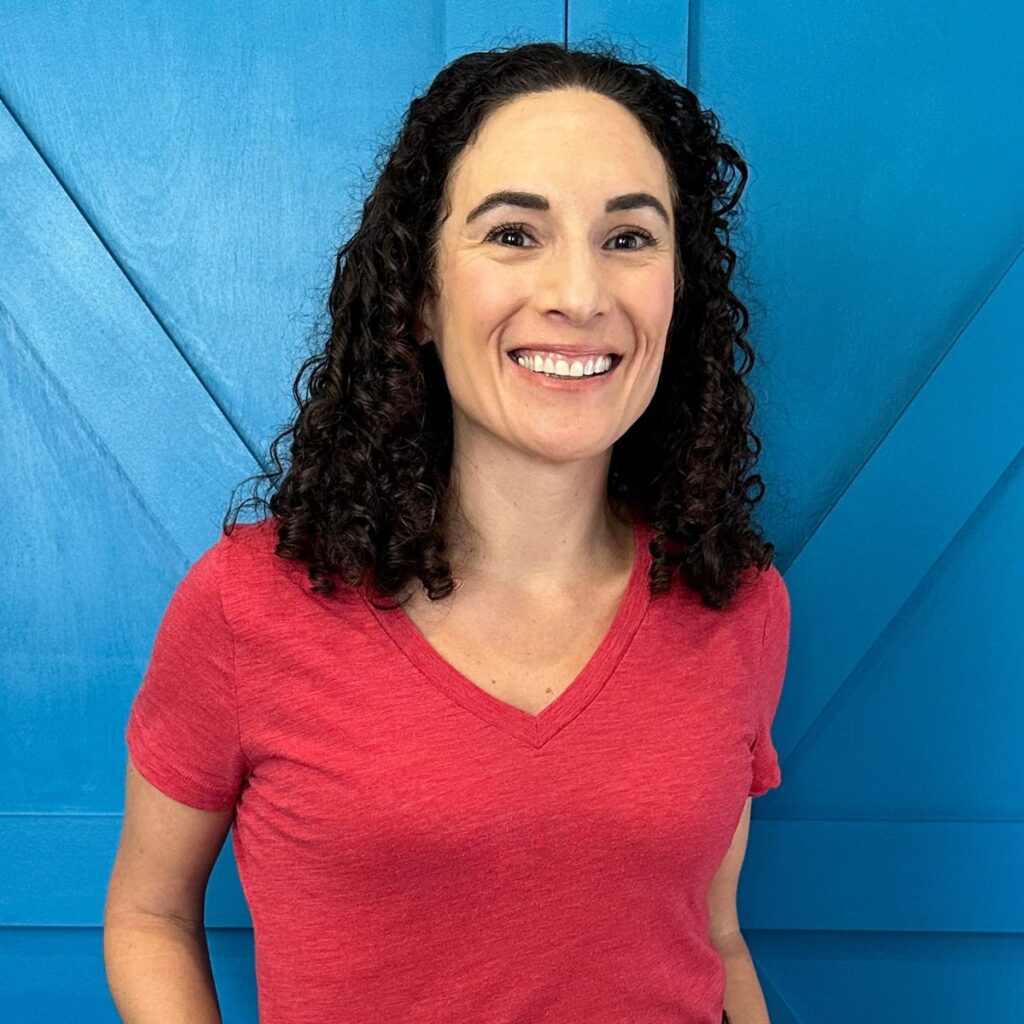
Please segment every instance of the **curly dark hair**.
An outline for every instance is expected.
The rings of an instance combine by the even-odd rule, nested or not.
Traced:
[[[675,568],[708,608],[727,606],[750,565],[767,570],[775,548],[760,537],[751,512],[765,492],[761,476],[749,474],[762,445],[750,427],[755,401],[743,378],[754,366],[747,309],[729,287],[738,257],[730,245],[728,216],[737,205],[748,179],[747,165],[736,149],[722,138],[719,119],[688,89],[647,64],[627,62],[613,43],[574,49],[547,41],[532,43],[464,54],[440,70],[424,94],[412,100],[354,233],[339,249],[327,306],[330,324],[325,346],[305,360],[292,387],[298,413],[269,449],[278,469],[249,478],[276,488],[269,501],[255,493],[224,519],[223,531],[230,534],[241,508],[252,502],[277,517],[277,556],[307,563],[314,593],[333,593],[336,576],[348,586],[363,586],[368,573],[372,601],[392,600],[415,575],[432,601],[444,598],[455,588],[443,528],[449,500],[453,437],[452,403],[435,347],[414,340],[422,298],[437,293],[435,275],[440,214],[449,170],[491,111],[523,94],[577,87],[605,95],[632,111],[667,163],[676,225],[675,297],[660,378],[649,406],[612,448],[607,485],[608,506],[621,518],[640,517],[652,525],[650,587],[653,594],[670,590]],[[287,472],[278,457],[279,444],[293,437]]]

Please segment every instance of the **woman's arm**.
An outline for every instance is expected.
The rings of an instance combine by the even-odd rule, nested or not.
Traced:
[[[222,1024],[207,947],[205,928],[189,922],[177,922],[151,914],[113,911],[105,915],[103,939],[107,983],[123,1024]]]
[[[758,977],[746,943],[741,934],[737,933],[728,943],[718,947],[725,969],[726,976],[725,997],[725,1009],[730,1024],[770,1024],[768,1012]]]
[[[730,1024],[770,1024],[767,1009],[756,971],[740,929],[737,910],[737,889],[748,841],[752,799],[749,795],[746,800],[730,846],[708,890],[709,938],[722,958],[726,974],[725,1008]]]
[[[206,811],[182,804],[161,792],[141,775],[129,757],[127,764],[124,817],[118,850],[108,887],[104,916],[104,959],[110,992],[125,1024],[221,1024],[203,919],[207,881],[233,821],[234,810]]]

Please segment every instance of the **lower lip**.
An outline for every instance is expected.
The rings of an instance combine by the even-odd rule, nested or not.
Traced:
[[[616,373],[624,358],[619,356],[608,371],[600,375],[563,378],[548,377],[543,374],[530,370],[518,363],[513,355],[509,352],[508,357],[518,372],[533,383],[551,389],[561,391],[581,391],[598,390]]]

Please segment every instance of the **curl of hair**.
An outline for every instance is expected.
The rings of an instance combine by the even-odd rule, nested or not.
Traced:
[[[624,61],[613,44],[571,49],[547,41],[463,54],[440,71],[424,94],[412,100],[353,234],[338,251],[327,306],[331,325],[323,349],[304,360],[292,388],[298,408],[293,421],[269,446],[276,470],[250,477],[274,487],[269,501],[255,493],[224,519],[228,535],[244,505],[257,504],[277,518],[277,556],[306,563],[313,592],[330,594],[337,582],[361,587],[370,575],[372,601],[392,599],[416,576],[432,601],[446,597],[455,589],[442,526],[451,501],[452,402],[434,345],[415,341],[421,296],[436,293],[438,231],[449,170],[491,111],[521,95],[565,88],[589,89],[615,100],[634,114],[667,163],[676,225],[675,297],[659,384],[647,409],[613,446],[606,488],[610,507],[652,524],[650,590],[668,592],[676,571],[707,607],[727,606],[750,565],[766,570],[775,548],[761,539],[751,513],[764,494],[762,478],[750,472],[762,448],[751,426],[755,401],[743,378],[754,366],[747,309],[729,286],[738,257],[730,245],[729,219],[747,183],[747,165],[735,148],[721,137],[719,119],[691,91],[647,64]],[[290,466],[282,466],[278,446],[291,437]]]

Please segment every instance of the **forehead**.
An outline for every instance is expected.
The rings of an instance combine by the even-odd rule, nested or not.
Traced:
[[[463,212],[489,192],[502,187],[537,192],[550,198],[553,209],[584,202],[589,210],[613,194],[642,190],[653,192],[668,205],[669,193],[668,170],[661,155],[633,114],[620,104],[602,95],[577,88],[521,96],[492,112],[482,124],[475,139],[462,151],[450,174],[448,188],[454,209]]]

